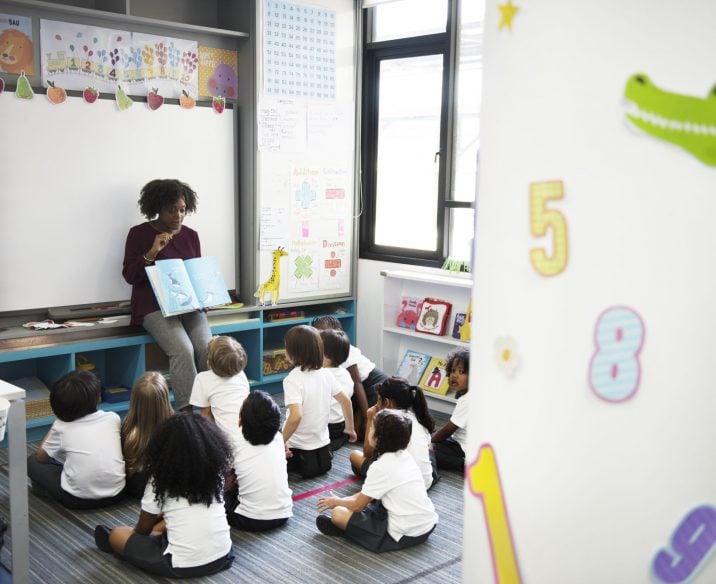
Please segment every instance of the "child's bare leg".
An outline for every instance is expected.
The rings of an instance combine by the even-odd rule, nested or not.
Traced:
[[[331,518],[332,523],[341,530],[345,531],[347,527],[348,522],[353,513],[353,512],[342,506],[338,506],[333,508]]]
[[[360,471],[366,459],[363,452],[355,450],[350,452],[349,458],[350,462],[355,474],[358,474],[358,471]]]
[[[126,526],[120,526],[112,529],[109,535],[109,543],[115,553],[122,555],[126,546],[128,540],[135,532],[133,528]]]

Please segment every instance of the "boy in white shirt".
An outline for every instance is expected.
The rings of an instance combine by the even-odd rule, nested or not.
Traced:
[[[337,385],[348,398],[352,397],[354,389],[354,384],[347,370],[339,366],[348,358],[350,347],[350,342],[344,331],[327,329],[319,331],[323,342],[324,352],[323,366],[334,378]],[[342,411],[342,406],[337,400],[331,404],[328,427],[330,440],[330,450],[335,451],[345,444],[348,438],[345,429],[345,418]]]
[[[281,415],[279,407],[269,395],[262,391],[254,391],[244,400],[239,419],[241,435],[235,458],[234,465],[238,483],[238,502],[233,509],[227,509],[229,523],[237,529],[249,531],[263,531],[281,526],[292,516],[292,493],[289,487],[285,451],[280,431]]]
[[[241,433],[238,425],[239,415],[243,401],[250,393],[249,383],[244,371],[248,358],[243,347],[235,338],[228,336],[214,336],[208,344],[208,370],[197,374],[193,386],[190,399],[190,405],[201,408],[202,415],[211,418],[225,433],[235,451],[240,441]]]
[[[54,384],[50,394],[50,404],[53,412],[57,418],[35,454],[28,457],[28,475],[35,487],[41,487],[68,509],[88,509],[111,505],[124,497],[125,479],[125,468],[121,445],[120,430],[120,418],[116,413],[97,410],[101,389],[101,382],[91,371],[77,370],[65,375]]]

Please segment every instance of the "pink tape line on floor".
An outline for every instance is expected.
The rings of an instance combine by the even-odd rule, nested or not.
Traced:
[[[335,483],[321,487],[302,493],[295,495],[292,498],[294,502],[299,501],[303,499],[309,498],[321,493],[327,491],[347,485],[353,483],[358,482],[360,479],[357,477],[352,477]]]

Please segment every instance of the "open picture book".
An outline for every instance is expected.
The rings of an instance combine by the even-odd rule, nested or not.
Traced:
[[[185,260],[177,259],[159,260],[153,265],[145,268],[162,313],[164,317],[186,313],[203,308],[207,308],[230,303],[231,299],[215,258],[210,256]]]

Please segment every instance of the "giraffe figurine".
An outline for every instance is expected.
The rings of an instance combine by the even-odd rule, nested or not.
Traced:
[[[258,304],[261,306],[265,305],[264,297],[267,292],[271,292],[271,305],[276,305],[278,300],[280,279],[280,258],[288,255],[283,247],[279,247],[271,253],[273,253],[272,271],[270,277],[260,285],[254,295],[259,299]]]

